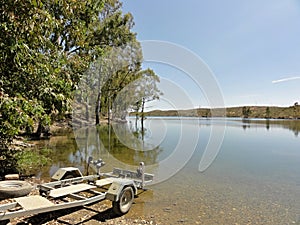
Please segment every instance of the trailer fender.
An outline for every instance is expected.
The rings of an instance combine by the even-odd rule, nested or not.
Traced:
[[[135,196],[137,193],[137,189],[133,181],[132,180],[128,180],[122,179],[123,180],[114,181],[109,188],[106,194],[106,197],[107,199],[112,201],[115,202],[119,201],[120,196],[123,189],[127,187],[131,187]]]
[[[83,177],[83,176],[79,169],[74,167],[67,167],[63,168],[59,168],[51,178],[53,181],[57,181],[67,179],[75,178],[79,177]]]

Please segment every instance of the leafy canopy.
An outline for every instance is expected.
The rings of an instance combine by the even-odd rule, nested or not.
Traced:
[[[65,0],[55,0],[51,1],[41,0],[11,1],[5,0],[0,7],[0,93],[1,100],[0,104],[1,112],[0,124],[1,128],[1,137],[15,135],[24,129],[28,131],[32,130],[36,122],[46,124],[50,122],[50,117],[55,117],[63,115],[70,110],[73,93],[77,86],[81,76],[88,67],[90,63],[105,53],[107,47],[121,45],[135,38],[135,34],[130,31],[134,21],[131,14],[121,14],[121,3],[115,0],[87,0],[83,1]]]

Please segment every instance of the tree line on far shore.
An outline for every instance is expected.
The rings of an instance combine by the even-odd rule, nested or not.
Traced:
[[[214,111],[213,115],[223,117],[231,117],[246,118],[244,119],[250,118],[254,118],[277,119],[300,119],[300,106],[297,102],[293,105],[288,107],[264,106],[249,106],[229,107],[224,110],[206,108],[202,108],[183,110],[157,110],[146,112],[144,116],[171,116],[194,117],[201,117],[208,118],[212,116],[212,111]],[[131,115],[135,115],[134,111]]]

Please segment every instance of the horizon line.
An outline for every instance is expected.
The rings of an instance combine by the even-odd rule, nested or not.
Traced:
[[[173,109],[163,109],[159,108],[145,111],[146,112],[157,111],[155,110],[164,111],[183,110],[187,110],[204,109],[219,109],[228,108],[245,107],[290,107],[294,105],[272,105],[264,104],[266,105],[260,104],[262,105],[235,105],[220,107],[210,107],[206,106],[202,107],[189,108]]]

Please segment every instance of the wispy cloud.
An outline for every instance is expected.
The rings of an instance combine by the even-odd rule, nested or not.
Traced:
[[[294,80],[300,79],[300,76],[293,76],[295,77],[281,78],[283,79],[273,80],[272,82],[273,84],[278,83],[289,81]]]

